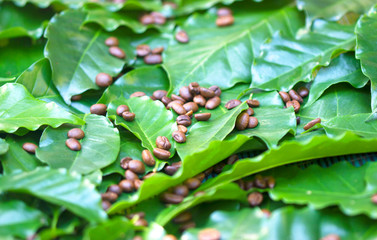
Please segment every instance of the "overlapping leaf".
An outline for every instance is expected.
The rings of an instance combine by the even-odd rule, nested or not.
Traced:
[[[134,231],[134,227],[133,225],[127,218],[123,217],[117,217],[109,220],[99,225],[86,228],[84,238],[82,239],[87,240],[99,240],[104,239],[115,240],[120,239],[129,240],[133,238]]]
[[[9,145],[4,139],[0,138],[0,155],[2,155],[6,153],[9,149]]]

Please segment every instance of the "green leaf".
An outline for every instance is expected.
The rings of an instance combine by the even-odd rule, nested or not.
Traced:
[[[36,156],[42,161],[46,163],[53,168],[65,168],[72,172],[76,172],[80,174],[87,174],[107,166],[115,161],[118,155],[120,146],[119,133],[117,129],[113,127],[112,123],[103,116],[89,114],[84,116],[86,124],[80,127],[85,132],[85,137],[79,141],[81,144],[82,149],[76,152],[71,150],[64,144],[67,139],[67,132],[74,127],[72,126],[63,126],[57,129],[49,128],[45,129],[41,137],[39,147],[36,152]]]
[[[1,78],[0,76],[0,86],[2,86],[7,83],[14,83],[16,79],[15,77],[11,78]]]
[[[250,67],[252,64],[254,57],[259,55],[260,47],[267,38],[271,37],[274,32],[280,31],[292,37],[301,24],[301,15],[296,9],[289,7],[278,9],[267,7],[262,8],[258,5],[247,3],[238,7],[237,9],[233,9],[235,21],[234,25],[224,28],[217,27],[215,23],[217,17],[215,12],[209,12],[203,15],[195,14],[190,17],[181,28],[186,31],[190,38],[190,42],[186,44],[177,44],[169,47],[165,54],[163,66],[167,72],[171,82],[170,91],[177,93],[182,86],[186,86],[191,82],[195,81],[206,87],[213,85],[217,85],[224,90],[240,82],[249,83],[251,78]]]
[[[15,236],[25,238],[32,236],[36,231],[39,228],[46,223],[45,215],[40,211],[31,207],[27,206],[24,202],[16,200],[10,201],[0,201],[0,213],[1,211],[0,220],[0,237]]]
[[[8,152],[9,149],[9,145],[4,139],[0,138],[0,155],[2,155]]]
[[[0,88],[0,130],[10,133],[14,132],[20,128],[25,128],[29,130],[35,130],[44,125],[48,125],[53,127],[57,127],[65,123],[78,124],[82,124],[85,122],[77,117],[67,112],[66,112],[54,103],[48,103],[35,99],[21,84],[16,84],[8,83],[1,87]]]
[[[28,36],[34,39],[37,39],[41,37],[43,33],[46,24],[53,14],[52,10],[42,10],[32,5],[28,5],[21,8],[16,6],[12,3],[7,2],[0,5],[0,39],[20,37]]]
[[[176,130],[176,123],[172,112],[166,109],[162,102],[158,101],[154,101],[145,95],[144,97],[136,97],[128,99],[121,97],[114,101],[112,101],[108,107],[108,115],[110,118],[115,120],[115,124],[120,125],[133,133],[138,138],[142,141],[142,146],[152,152],[155,147],[156,149],[156,138],[159,136],[166,136],[172,144],[172,148],[170,150],[172,157],[175,151],[174,146],[174,141],[172,138],[172,132]],[[135,113],[136,116],[134,121],[130,122],[125,121],[124,119],[116,114],[116,110],[118,106],[123,104],[127,105],[131,112]],[[164,165],[162,160],[156,159],[155,169],[159,169],[160,165]]]
[[[376,224],[371,220],[361,216],[358,217],[346,218],[336,210],[332,209],[324,211],[316,211],[310,208],[296,209],[293,207],[284,207],[273,212],[269,219],[259,208],[251,209],[247,208],[237,211],[228,212],[222,211],[217,211],[212,213],[206,225],[199,228],[189,229],[183,234],[182,239],[188,240],[197,239],[199,231],[205,228],[214,228],[221,232],[221,239],[234,239],[287,240],[298,240],[302,239],[313,240],[317,240],[330,234],[336,234],[343,240],[366,239],[373,239],[377,237]]]
[[[111,219],[96,226],[86,227],[83,240],[103,240],[101,239],[116,240],[121,239],[128,240],[133,238],[134,232],[134,227],[132,223],[128,219],[124,217],[116,217]]]
[[[313,77],[313,71],[320,66],[325,66],[329,64],[332,57],[343,51],[353,50],[355,43],[354,26],[346,26],[322,20],[316,20],[313,25],[313,30],[296,38],[277,35],[269,42],[262,46],[262,55],[256,58],[252,67],[252,80],[251,87],[267,90],[289,91],[294,85],[300,81],[309,82]]]
[[[8,175],[0,177],[0,191],[2,192],[7,191],[28,194],[36,197],[48,202],[62,206],[91,222],[97,222],[106,219],[106,213],[103,211],[100,203],[101,199],[100,195],[94,190],[94,186],[87,181],[82,181],[80,176],[70,174],[64,169],[37,168],[34,171]]]
[[[191,13],[197,10],[203,10],[208,9],[215,5],[220,3],[228,5],[234,2],[236,0],[181,0],[179,4],[179,7],[176,11],[178,15],[182,15]]]
[[[368,78],[363,75],[360,66],[360,62],[354,58],[354,53],[345,53],[331,61],[330,65],[319,70],[310,88],[308,100],[304,106],[308,106],[314,103],[329,87],[338,83],[345,82],[350,83],[353,87],[357,88],[361,88],[365,86],[369,80]]]

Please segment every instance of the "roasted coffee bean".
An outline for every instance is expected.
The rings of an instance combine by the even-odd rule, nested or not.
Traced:
[[[127,215],[126,217],[131,220],[132,219],[135,217],[141,218],[145,218],[146,215],[145,212],[139,211],[141,212],[136,212],[128,214]]]
[[[167,95],[167,91],[163,90],[157,90],[153,92],[153,96],[158,100],[160,100],[165,96]]]
[[[186,134],[188,130],[185,126],[181,125],[178,125],[178,131],[182,132],[182,133]]]
[[[143,174],[145,171],[145,167],[143,163],[141,161],[137,160],[131,160],[128,164],[128,169],[132,171],[137,174]]]
[[[276,183],[275,179],[271,176],[267,177],[266,176],[266,180],[268,188],[273,189],[275,187]]]
[[[288,103],[286,102],[291,101],[291,98],[287,92],[281,91],[280,90],[279,94],[284,103]]]
[[[217,230],[213,228],[208,228],[201,230],[198,234],[198,239],[201,240],[220,240],[221,238],[221,233]]]
[[[70,139],[67,139],[65,143],[67,147],[73,151],[80,151],[81,149],[81,145],[79,141],[77,139],[73,138],[68,138]]]
[[[166,106],[172,101],[169,97],[164,96],[161,98],[161,102]]]
[[[134,121],[136,115],[135,114],[135,113],[128,112],[124,112],[123,111],[122,116],[125,121],[131,122]]]
[[[115,37],[112,36],[112,37],[107,38],[105,41],[105,45],[110,46],[108,47],[114,46],[118,46],[119,44],[119,40]]]
[[[261,193],[257,192],[254,192],[248,195],[248,201],[250,206],[253,207],[260,205],[263,201],[263,195]]]
[[[110,86],[113,82],[113,80],[111,76],[112,75],[110,75],[106,73],[100,73],[98,74],[97,75],[95,81],[97,86],[102,87],[106,87]]]
[[[239,158],[237,154],[234,154],[230,156],[227,160],[227,164],[229,165],[234,164],[237,160],[238,162]]]
[[[125,179],[119,182],[119,186],[122,190],[122,191],[127,193],[132,192],[135,190],[134,181],[134,180]]]
[[[126,0],[114,0],[111,2],[119,4],[125,3]]]
[[[194,112],[197,112],[199,109],[198,105],[194,102],[188,102],[183,105],[184,108],[187,112],[191,110]]]
[[[170,204],[178,204],[182,202],[183,200],[183,196],[182,196],[175,194],[166,192],[162,194],[161,197],[162,202]]]
[[[179,185],[175,187],[174,186],[173,193],[184,197],[185,197],[189,194],[189,190],[187,186],[183,185]]]
[[[149,14],[147,14],[143,15],[140,19],[140,21],[143,25],[147,25],[155,23],[154,22],[154,18],[153,16]]]
[[[150,54],[146,56],[145,55],[144,60],[143,58],[145,64],[152,65],[159,64],[163,62],[162,56],[159,54]]]
[[[140,178],[138,176],[137,174],[130,170],[126,170],[125,173],[125,177],[128,181],[129,180],[133,181]]]
[[[200,173],[194,177],[196,178],[201,182],[205,179],[206,175],[203,173]]]
[[[261,210],[265,216],[269,218],[271,216],[271,212],[267,209],[261,209]]]
[[[183,43],[188,43],[189,41],[189,37],[185,31],[183,30],[181,30],[177,32],[175,36],[175,38],[178,42]]]
[[[104,192],[106,193],[102,193],[101,196],[102,200],[108,201],[111,202],[115,202],[117,200],[118,196],[116,193],[112,192]]]
[[[171,144],[168,138],[164,136],[158,136],[156,139],[156,146],[161,149],[168,150],[171,148]]]
[[[304,130],[307,130],[311,128],[315,125],[319,123],[321,123],[321,119],[319,118],[317,118],[313,120],[308,123],[304,126]]]
[[[155,163],[156,163],[154,158],[152,154],[149,150],[146,149],[142,151],[142,158],[144,162],[147,166],[151,166],[151,167],[155,165]]]
[[[220,174],[225,166],[226,164],[222,162],[221,162],[217,164],[216,164],[213,169],[213,172],[217,174]]]
[[[288,101],[286,104],[286,106],[287,108],[291,106],[293,107],[295,112],[298,113],[300,109],[300,103],[296,100],[291,100],[293,101]]]
[[[202,107],[204,107],[206,105],[206,101],[207,101],[204,97],[200,95],[196,95],[193,99],[194,102],[198,105]]]
[[[135,189],[138,190],[141,186],[143,182],[143,181],[139,179],[135,179],[134,181]]]
[[[136,226],[142,226],[147,227],[148,225],[148,224],[147,220],[143,219],[144,218],[140,218],[133,224]]]
[[[201,95],[207,99],[209,99],[215,97],[215,92],[213,90],[206,88],[202,87],[198,88],[200,89],[200,95]]]
[[[197,121],[206,121],[210,119],[211,115],[211,113],[198,113],[200,114],[195,114],[195,116],[194,116]]]
[[[183,98],[177,95],[173,94],[172,93],[171,98],[173,101],[181,101],[182,103],[182,105],[187,101]]]
[[[159,159],[164,160],[166,160],[170,158],[171,154],[169,151],[162,149],[158,148],[154,148],[153,150],[153,154]]]
[[[173,139],[177,142],[179,143],[183,143],[186,142],[186,137],[184,133],[180,131],[174,131],[172,134]]]
[[[110,202],[105,200],[106,201],[102,201],[102,208],[106,211],[107,210],[111,207],[111,203]]]
[[[112,192],[118,195],[120,195],[122,193],[122,189],[116,184],[112,184],[114,185],[110,185],[107,190],[108,192]]]
[[[107,108],[108,107],[104,104],[98,103],[100,104],[95,104],[90,107],[90,112],[93,114],[102,115],[106,115]]]
[[[228,15],[224,16],[219,16],[216,20],[216,24],[218,27],[222,27],[229,26],[234,24],[234,17],[231,15]]]
[[[147,95],[143,92],[135,92],[129,96],[131,97],[129,98],[138,97],[146,96]]]
[[[166,235],[165,235],[162,240],[177,240],[177,239],[174,235],[170,234]]]
[[[193,98],[193,96],[190,91],[188,87],[186,86],[182,87],[179,91],[179,95],[186,101],[191,101]]]
[[[187,112],[183,106],[177,102],[174,102],[174,101],[170,103],[170,106],[177,114],[182,115],[186,114]]]
[[[301,121],[299,116],[297,116],[296,119],[296,124],[299,125]]]
[[[258,100],[254,99],[250,99],[246,101],[249,107],[254,108],[255,107],[259,107],[260,103]]]
[[[246,111],[246,113],[250,116],[254,115],[254,110],[252,108],[248,108]]]
[[[28,142],[27,142],[23,144],[22,148],[27,152],[31,154],[35,154],[35,152],[38,147],[36,144]]]
[[[150,54],[151,50],[149,46],[150,45],[144,44],[140,44],[142,45],[138,45],[136,48],[136,55],[139,57],[144,57],[149,54]]]
[[[155,96],[150,96],[150,100],[151,99],[154,101],[159,100],[154,97]]]
[[[155,172],[150,172],[144,176],[143,177],[142,179],[144,180],[149,178],[155,175],[157,173]]]
[[[236,124],[235,125],[237,130],[241,131],[246,129],[248,126],[249,122],[249,118],[250,118],[248,114],[245,112],[243,112],[239,114],[236,120]]]
[[[164,50],[164,47],[156,47],[158,48],[154,48],[152,51],[152,54],[162,54]]]
[[[165,173],[171,176],[173,175],[179,170],[180,166],[176,166],[172,165],[170,166],[165,166],[164,171]]]
[[[82,95],[80,93],[79,95],[75,95],[71,97],[71,101],[80,101],[82,99]]]
[[[179,224],[187,222],[191,220],[192,220],[192,215],[191,213],[186,211],[187,212],[183,212],[179,214],[179,215],[174,218],[173,217],[173,222],[177,224]]]
[[[226,108],[229,110],[234,108],[243,103],[239,100],[237,99],[231,99],[233,100],[229,100],[225,105],[225,109]]]
[[[246,181],[245,184],[245,190],[248,190],[255,187],[254,182],[255,181]]]
[[[120,48],[117,46],[113,46],[109,48],[109,53],[114,56],[120,59],[124,59],[126,56],[125,52]]]
[[[225,16],[232,15],[232,13],[231,9],[230,9],[226,7],[221,7],[223,8],[219,8],[217,11],[217,16]]]
[[[69,130],[67,134],[67,137],[70,138],[74,138],[79,140],[85,137],[85,134],[83,130],[79,128],[74,128],[70,130]]]
[[[293,89],[289,91],[289,94],[292,100],[295,100],[299,102],[300,103],[304,102],[303,101],[302,97],[294,90]]]
[[[209,89],[215,92],[215,96],[216,96],[220,97],[222,92],[220,88],[221,87],[219,87],[215,85],[213,87],[212,85]]]
[[[122,116],[122,113],[130,110],[128,106],[126,105],[119,105],[117,108],[116,112],[118,116]]]
[[[134,236],[132,240],[142,240],[144,239],[140,236],[135,236],[135,238]]]
[[[245,182],[241,179],[238,180],[234,182],[237,183],[241,189],[245,190]]]
[[[186,115],[181,115],[177,117],[176,121],[178,125],[182,125],[187,127],[191,125],[192,122],[190,117]]]
[[[191,179],[187,179],[184,184],[189,188],[187,189],[193,190],[199,187],[201,183],[201,181],[199,179],[195,178],[189,178]]]
[[[217,96],[214,97],[209,99],[206,103],[205,108],[211,110],[216,108],[220,105],[221,101],[221,99]]]
[[[327,235],[321,238],[320,240],[341,240],[340,236],[339,236],[335,234],[331,234]]]
[[[372,203],[377,204],[377,194],[373,194],[375,195],[372,195],[371,199]]]
[[[200,93],[200,86],[197,82],[193,82],[191,83],[190,83],[188,87],[190,91],[191,94],[195,96],[195,95],[199,95]]]
[[[308,96],[309,94],[309,89],[305,87],[300,87],[297,91],[299,95],[303,98]]]
[[[190,117],[193,115],[193,111],[191,110],[189,111],[184,115],[186,115]]]
[[[174,100],[169,103],[168,104],[166,107],[169,111],[170,110],[172,105],[177,103],[183,107],[184,102],[179,100]]]
[[[189,222],[187,222],[183,224],[179,227],[179,231],[182,232],[183,232],[191,228],[195,228],[196,226],[195,222],[191,221]]]
[[[157,12],[151,12],[151,14],[150,14],[154,19],[154,23],[158,25],[162,25],[165,24],[166,20],[165,15],[164,17],[161,13]]]
[[[128,163],[133,159],[130,157],[125,157],[120,160],[120,164],[121,168],[123,168],[125,170],[129,169],[128,168]]]
[[[262,189],[265,189],[267,187],[267,183],[266,179],[261,176],[262,175],[257,175],[254,180],[254,183],[255,187]]]
[[[255,117],[249,117],[249,120],[247,128],[255,128],[258,124],[259,123],[257,118]]]

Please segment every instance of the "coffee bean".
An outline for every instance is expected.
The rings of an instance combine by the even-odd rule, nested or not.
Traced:
[[[142,179],[144,180],[149,178],[155,175],[157,173],[155,172],[150,172],[144,176],[143,177]]]
[[[167,165],[169,166],[165,166],[164,171],[165,173],[171,176],[173,175],[179,170],[180,166],[176,166],[172,165],[171,166]]]
[[[372,203],[377,204],[377,194],[373,194],[375,195],[372,195],[371,199]]]
[[[82,95],[80,94],[78,95],[74,95],[71,97],[71,101],[80,101],[82,99]]]
[[[79,128],[74,128],[70,130],[69,130],[67,134],[67,137],[70,138],[74,138],[78,140],[79,140],[85,137],[85,135],[84,131]]]
[[[191,220],[192,220],[192,215],[191,213],[186,211],[187,212],[183,212],[178,215],[174,218],[173,217],[173,222],[177,224],[179,224],[187,222]]]
[[[101,196],[102,200],[108,201],[111,202],[115,202],[117,200],[118,196],[116,193],[112,192],[105,192],[107,193],[102,193]]]
[[[157,90],[153,92],[153,96],[158,100],[160,100],[165,96],[167,95],[167,91],[163,90]]]
[[[150,45],[144,44],[140,44],[142,45],[138,45],[136,48],[136,55],[139,57],[144,57],[148,55],[149,53],[150,55],[151,50],[149,46]]]
[[[243,180],[241,179],[238,180],[234,183],[237,183],[241,189],[245,190],[245,184]]]
[[[115,37],[110,37],[105,40],[105,45],[110,46],[108,47],[114,46],[118,46],[119,44],[119,40]]]
[[[132,192],[135,190],[134,181],[134,180],[125,179],[119,182],[119,186],[122,190],[122,191],[127,193]]]
[[[177,142],[179,143],[183,143],[186,142],[186,137],[184,133],[180,131],[174,131],[172,134],[173,139]]]
[[[189,178],[191,179],[187,179],[184,184],[189,188],[187,189],[193,190],[199,187],[201,183],[201,181],[199,179],[195,178]]]
[[[217,164],[216,164],[213,169],[213,172],[217,174],[220,174],[225,166],[226,164],[222,162],[221,162]]]
[[[106,211],[107,210],[111,207],[111,203],[110,202],[105,200],[106,201],[102,201],[102,208]]]
[[[207,88],[201,87],[200,88],[200,94],[204,97],[208,99],[211,98],[215,97],[215,92],[212,90]]]
[[[137,212],[131,213],[126,215],[127,218],[131,220],[132,219],[135,217],[141,218],[145,218],[146,215],[145,212],[139,211],[141,212]]]
[[[217,230],[213,228],[208,228],[201,230],[198,234],[198,240],[220,240],[221,238],[221,233]]]
[[[237,130],[241,131],[246,129],[248,126],[249,122],[249,118],[250,118],[248,114],[245,112],[243,112],[239,114],[236,120],[236,124],[235,125]]]
[[[266,176],[266,180],[268,188],[273,189],[275,187],[276,183],[275,179],[271,176],[267,177]]]
[[[170,204],[178,204],[182,202],[183,200],[183,196],[182,196],[175,194],[166,192],[162,194],[161,197],[162,202]]]
[[[124,119],[126,121],[130,122],[134,121],[135,117],[135,113],[127,112],[128,111],[122,113],[123,120]]]
[[[195,228],[196,226],[195,222],[191,221],[189,222],[187,222],[183,224],[179,227],[179,231],[182,232],[183,232],[191,228]]]
[[[250,206],[253,207],[260,205],[263,201],[263,195],[261,193],[257,192],[254,192],[248,195],[248,201]]]
[[[152,154],[149,150],[146,149],[142,151],[142,158],[145,163],[147,166],[151,166],[151,167],[155,165],[155,163],[156,163],[154,158]]]
[[[81,145],[79,141],[77,139],[73,138],[68,138],[70,139],[67,139],[65,143],[67,147],[73,151],[80,151],[81,149]]]
[[[245,112],[250,116],[254,115],[254,110],[252,108],[248,108]]]
[[[166,19],[161,13],[157,12],[151,12],[151,15],[154,19],[154,23],[158,25],[162,25],[165,24],[166,20]]]
[[[296,113],[299,112],[300,108],[300,103],[298,101],[294,100],[290,101],[289,100],[286,104],[286,106],[287,108],[292,106],[294,109],[294,110]]]
[[[119,105],[117,108],[116,112],[118,116],[122,116],[122,113],[130,110],[128,106],[126,105]]]
[[[331,234],[327,235],[321,238],[320,240],[341,240],[341,239],[338,235],[334,234]]]
[[[200,114],[195,114],[195,116],[194,116],[197,121],[206,121],[210,119],[211,115],[211,113],[198,113]]]
[[[169,151],[162,149],[158,148],[154,148],[153,150],[153,154],[159,159],[164,160],[166,160],[170,158],[171,154]]]
[[[206,176],[209,176],[213,171],[213,167],[211,167],[209,168],[203,172]]]
[[[249,120],[247,128],[255,128],[258,124],[259,123],[257,118],[255,117],[249,117]]]
[[[122,193],[122,189],[116,184],[112,184],[114,185],[110,185],[107,190],[108,192],[112,192],[118,194],[116,195],[120,195]]]
[[[186,134],[188,130],[187,129],[186,127],[182,125],[178,125],[178,131],[182,132],[182,133]]]
[[[186,115],[181,115],[177,117],[176,121],[178,125],[182,125],[187,127],[191,125],[192,122],[190,117]]]
[[[307,130],[311,128],[315,125],[319,123],[321,123],[321,119],[319,118],[317,118],[313,120],[308,123],[304,126],[304,130]]]
[[[194,102],[188,102],[184,104],[183,107],[187,112],[191,110],[194,112],[197,112],[199,109],[198,105]]]
[[[304,102],[303,101],[302,97],[294,90],[293,89],[289,91],[289,94],[292,100],[295,100],[299,102],[300,103]]]
[[[137,174],[130,170],[126,170],[125,173],[125,177],[128,181],[129,180],[133,181],[140,178],[138,176]]]
[[[162,63],[163,61],[162,56],[159,54],[151,54],[144,57],[144,63],[149,65],[153,65]]]
[[[95,81],[97,86],[102,87],[106,87],[110,86],[113,82],[113,80],[111,76],[109,74],[105,73],[101,73],[97,74]]]
[[[95,104],[90,107],[90,112],[93,114],[102,115],[106,115],[107,110],[107,106],[104,104],[98,103],[100,104]]]
[[[157,147],[165,150],[169,150],[171,148],[171,144],[168,138],[164,136],[158,136],[156,139],[156,145]]]
[[[186,86],[182,87],[179,91],[179,95],[186,101],[191,101],[193,98],[192,94],[190,92],[189,88]]]
[[[189,111],[184,115],[186,115],[190,117],[193,115],[193,111],[191,110]]]
[[[297,116],[296,119],[296,124],[299,125],[301,121],[299,116]]]
[[[187,186],[183,185],[179,185],[175,187],[174,186],[173,193],[184,197],[186,197],[189,193],[189,188],[188,190]]]
[[[267,183],[266,179],[261,176],[262,175],[257,175],[254,180],[254,183],[255,187],[262,189],[265,189],[267,187]]]
[[[216,96],[220,97],[222,92],[220,88],[221,87],[219,87],[215,85],[213,87],[212,85],[209,89],[215,92],[215,96]]]
[[[159,100],[154,97],[155,96],[150,96],[150,100],[151,99],[154,101]]]
[[[149,14],[147,14],[143,15],[140,19],[140,21],[143,25],[147,25],[155,23],[154,22],[154,18],[153,16]]]
[[[271,212],[267,209],[261,209],[261,210],[265,216],[269,218],[271,216]]]
[[[177,239],[174,235],[170,234],[166,235],[165,235],[162,240],[177,240]]]
[[[129,98],[137,97],[141,97],[147,95],[143,92],[135,92],[129,96],[131,97]]]
[[[129,169],[128,168],[128,163],[133,159],[130,157],[125,157],[120,160],[120,164],[121,168],[123,168],[125,170]]]
[[[143,163],[141,161],[137,160],[131,160],[128,164],[128,169],[132,171],[137,174],[143,174],[145,171],[145,167]]]
[[[131,239],[133,240],[142,240],[144,239],[140,236],[136,236]]]
[[[250,99],[246,101],[249,107],[254,108],[255,107],[259,107],[260,103],[258,100],[254,99]]]
[[[309,89],[305,87],[300,87],[297,91],[299,95],[303,98],[308,96],[309,94]]]
[[[280,90],[279,94],[284,103],[288,103],[286,102],[291,101],[291,98],[287,92],[281,91]]]
[[[23,144],[22,148],[27,152],[31,154],[35,154],[35,152],[38,147],[36,144],[28,142],[27,142]]]
[[[183,102],[182,105],[187,101],[183,98],[177,95],[173,94],[172,93],[171,98],[173,101],[179,101]]]
[[[172,101],[169,97],[164,96],[161,98],[161,102],[166,106]]]
[[[205,108],[211,110],[216,108],[220,105],[221,101],[221,99],[217,96],[214,97],[209,99],[206,103]]]
[[[245,184],[245,190],[250,190],[250,189],[255,187],[254,182],[255,181],[246,181]]]
[[[204,97],[200,95],[196,95],[193,99],[194,102],[198,105],[202,107],[204,107],[206,105],[206,101],[207,101]]]
[[[243,103],[239,100],[237,99],[231,99],[233,100],[229,100],[225,105],[225,109],[226,108],[229,110],[234,108]]]
[[[175,38],[178,42],[183,43],[188,43],[189,41],[189,37],[185,31],[183,30],[181,30],[177,32],[175,36]]]
[[[230,9],[226,7],[221,7],[223,8],[219,8],[217,11],[217,16],[225,16],[232,15],[232,13],[231,9]]]
[[[120,48],[117,46],[113,46],[109,48],[109,53],[114,56],[120,59],[124,59],[126,56],[125,52]]]
[[[230,156],[227,160],[227,164],[230,165],[234,164],[235,162],[239,160],[239,158],[237,154],[234,154]]]
[[[134,224],[134,226],[140,226],[147,227],[148,225],[148,224],[147,220],[143,219],[144,218],[139,218]]]
[[[205,179],[206,175],[204,173],[200,173],[193,178],[196,178],[201,182]]]
[[[190,91],[191,94],[195,96],[195,95],[199,95],[200,93],[200,86],[197,82],[193,82],[191,83],[190,83],[188,87]]]
[[[143,182],[143,181],[139,179],[135,179],[134,181],[135,189],[138,190],[141,186]]]
[[[229,26],[234,24],[234,17],[231,15],[228,15],[224,16],[219,16],[216,20],[216,24],[218,27],[222,27]]]
[[[164,47],[156,47],[158,48],[154,48],[152,51],[152,54],[162,54],[164,50]]]
[[[182,115],[186,114],[187,112],[183,106],[177,102],[175,102],[173,101],[170,105],[170,106],[177,114]]]

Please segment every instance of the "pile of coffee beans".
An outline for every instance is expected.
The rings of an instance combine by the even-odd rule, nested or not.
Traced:
[[[164,49],[164,47],[159,47],[152,49],[151,49],[149,45],[145,44],[141,44],[136,47],[136,53],[137,57],[143,58],[144,63],[150,65],[159,64],[163,62],[162,56],[161,54],[163,53]]]
[[[36,144],[28,142],[27,142],[23,144],[22,148],[27,152],[31,154],[35,154],[35,152],[38,147]]]
[[[119,105],[117,108],[116,112],[118,116],[122,117],[125,121],[131,122],[134,121],[135,117],[135,113],[130,112],[130,110],[128,106],[126,105]]]
[[[217,15],[216,24],[218,27],[222,27],[229,26],[234,24],[234,17],[233,17],[231,9],[230,9],[226,7],[222,7],[224,8],[219,8],[217,11]]]
[[[148,13],[141,16],[139,20],[141,24],[146,25],[153,24],[162,25],[166,23],[166,19],[165,16],[158,12],[154,12],[156,11],[149,13]]]
[[[83,130],[79,128],[74,128],[70,130],[69,130],[67,134],[68,139],[67,139],[65,143],[67,147],[73,151],[80,151],[81,149],[81,145],[79,141],[77,140],[80,140],[84,138],[85,136],[85,134]]]
[[[158,159],[165,160],[169,159],[171,155],[170,151],[169,151],[171,147],[171,144],[168,138],[164,136],[158,136],[156,139],[156,145],[157,147],[153,149],[153,153]]]
[[[105,44],[109,47],[109,52],[111,55],[120,59],[124,59],[126,56],[124,50],[119,47],[119,40],[115,37],[110,37],[105,40]]]
[[[240,131],[247,129],[255,128],[259,123],[257,118],[253,117],[254,113],[253,107],[259,107],[260,104],[258,100],[254,99],[250,99],[246,101],[249,107],[248,109],[240,113],[237,118],[235,124],[236,129]],[[230,110],[236,107],[242,103],[240,100],[236,99],[232,99],[226,103],[225,107]]]

